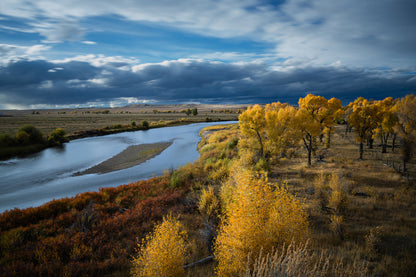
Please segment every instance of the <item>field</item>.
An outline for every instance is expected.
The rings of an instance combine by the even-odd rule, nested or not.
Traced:
[[[191,104],[169,105],[146,105],[142,104],[120,108],[100,108],[66,109],[38,110],[4,110],[0,111],[0,134],[3,133],[14,135],[18,129],[27,124],[31,124],[41,130],[45,135],[48,134],[57,128],[62,128],[66,131],[67,135],[73,135],[81,131],[94,130],[104,128],[112,128],[120,125],[125,126],[130,125],[134,121],[138,126],[144,121],[148,121],[150,125],[161,122],[192,122],[228,120],[237,120],[239,111],[243,111],[246,106],[238,105],[201,105]],[[199,113],[195,116],[191,114],[188,115],[184,112],[189,109],[191,110],[196,108]]]

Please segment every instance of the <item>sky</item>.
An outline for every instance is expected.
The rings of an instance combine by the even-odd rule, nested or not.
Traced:
[[[296,104],[299,98],[311,93],[329,98],[335,97],[347,104],[360,96],[370,99],[382,99],[388,96],[399,97],[416,92],[416,0],[282,0],[278,1],[254,0],[1,0],[0,5],[0,109],[29,109],[83,107],[112,107],[143,103],[152,104],[205,103],[244,104],[282,102]]]

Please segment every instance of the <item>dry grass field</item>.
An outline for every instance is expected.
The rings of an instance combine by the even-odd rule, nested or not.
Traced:
[[[367,261],[370,272],[376,276],[413,276],[416,272],[416,191],[415,187],[416,163],[414,159],[408,164],[408,172],[404,175],[398,171],[400,163],[400,148],[393,153],[388,148],[388,153],[381,154],[381,147],[376,146],[372,149],[365,149],[364,160],[359,160],[359,146],[355,142],[353,133],[345,134],[343,126],[337,126],[331,147],[325,151],[323,160],[314,162],[311,166],[307,166],[306,159],[302,153],[296,158],[284,160],[279,164],[272,166],[269,176],[272,181],[278,182],[287,181],[290,191],[302,199],[307,207],[313,232],[309,245],[316,250],[325,249],[330,253],[343,259],[347,263],[356,260]],[[331,183],[330,175],[338,177],[339,186],[335,189]],[[341,196],[335,197],[336,193]]]
[[[416,189],[415,185],[416,163],[414,157],[408,165],[408,172],[404,174],[398,171],[400,162],[400,147],[393,154],[390,147],[385,154],[381,154],[381,147],[375,145],[373,150],[365,147],[364,160],[359,160],[359,146],[355,141],[355,133],[345,133],[345,126],[339,124],[335,129],[331,147],[324,150],[322,160],[314,159],[311,166],[307,165],[306,151],[300,146],[292,158],[282,158],[278,163],[270,164],[269,181],[277,184],[286,183],[290,192],[294,194],[306,208],[311,228],[311,234],[308,244],[308,255],[313,258],[304,257],[302,253],[297,253],[290,262],[295,263],[305,258],[305,263],[315,259],[323,259],[321,265],[327,264],[331,270],[322,276],[361,276],[358,272],[368,271],[366,276],[415,276],[416,270]],[[215,262],[188,269],[187,276],[215,276]],[[218,131],[224,132],[226,128],[213,126],[201,131],[201,135],[207,140]],[[187,224],[195,227],[198,218],[192,217]],[[230,130],[229,138],[235,136],[235,131]],[[265,267],[272,265],[267,263],[259,265]],[[198,237],[201,231],[193,230]],[[219,181],[217,190],[223,185]],[[281,258],[281,253],[277,252],[276,256]],[[221,137],[227,137],[225,132]],[[394,162],[396,169],[392,168]],[[309,268],[312,273],[314,268]]]
[[[57,128],[62,128],[66,131],[67,135],[72,135],[78,132],[98,129],[120,125],[129,125],[134,121],[137,125],[141,124],[144,120],[155,124],[161,122],[182,121],[197,122],[209,120],[215,121],[224,120],[237,120],[239,111],[243,111],[246,107],[242,105],[203,105],[191,104],[169,105],[148,105],[143,104],[117,108],[98,108],[64,109],[32,110],[0,110],[0,133],[5,133],[14,135],[18,129],[24,125],[29,124],[34,126],[41,130],[44,134],[48,134]],[[198,115],[186,115],[185,110],[197,108]]]

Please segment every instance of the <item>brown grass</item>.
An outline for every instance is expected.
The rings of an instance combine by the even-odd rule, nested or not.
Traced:
[[[0,111],[0,133],[7,133],[13,136],[18,129],[27,124],[31,124],[41,130],[44,134],[48,134],[57,128],[64,128],[68,136],[81,131],[100,129],[104,127],[110,127],[119,124],[124,125],[129,125],[134,121],[137,125],[141,125],[142,121],[146,120],[150,124],[162,121],[167,122],[171,121],[198,122],[209,120],[215,121],[224,120],[237,120],[239,111],[245,110],[245,106],[239,105],[205,105],[183,104],[179,105],[140,105],[118,108],[94,108],[72,109],[35,110],[4,110]],[[188,116],[181,111],[188,109],[198,108],[198,116]],[[107,114],[100,113],[106,110],[110,112]],[[158,111],[155,114],[153,110]]]

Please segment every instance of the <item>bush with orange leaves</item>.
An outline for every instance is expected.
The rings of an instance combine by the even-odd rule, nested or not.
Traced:
[[[308,236],[308,228],[307,215],[296,198],[288,192],[285,186],[268,183],[267,177],[263,174],[256,174],[248,170],[235,171],[232,177],[235,183],[233,195],[225,210],[224,218],[215,244],[215,257],[218,262],[217,272],[218,276],[239,276],[245,273],[248,256],[254,261],[260,253],[269,253],[280,246],[293,242],[301,242],[306,240]]]
[[[156,226],[154,232],[146,237],[140,245],[139,244],[140,250],[138,256],[132,259],[132,263],[131,276],[182,276],[184,273],[183,265],[184,265],[188,255],[188,249],[186,241],[187,235],[181,223],[177,220],[170,216],[164,218],[163,222],[160,225]]]

